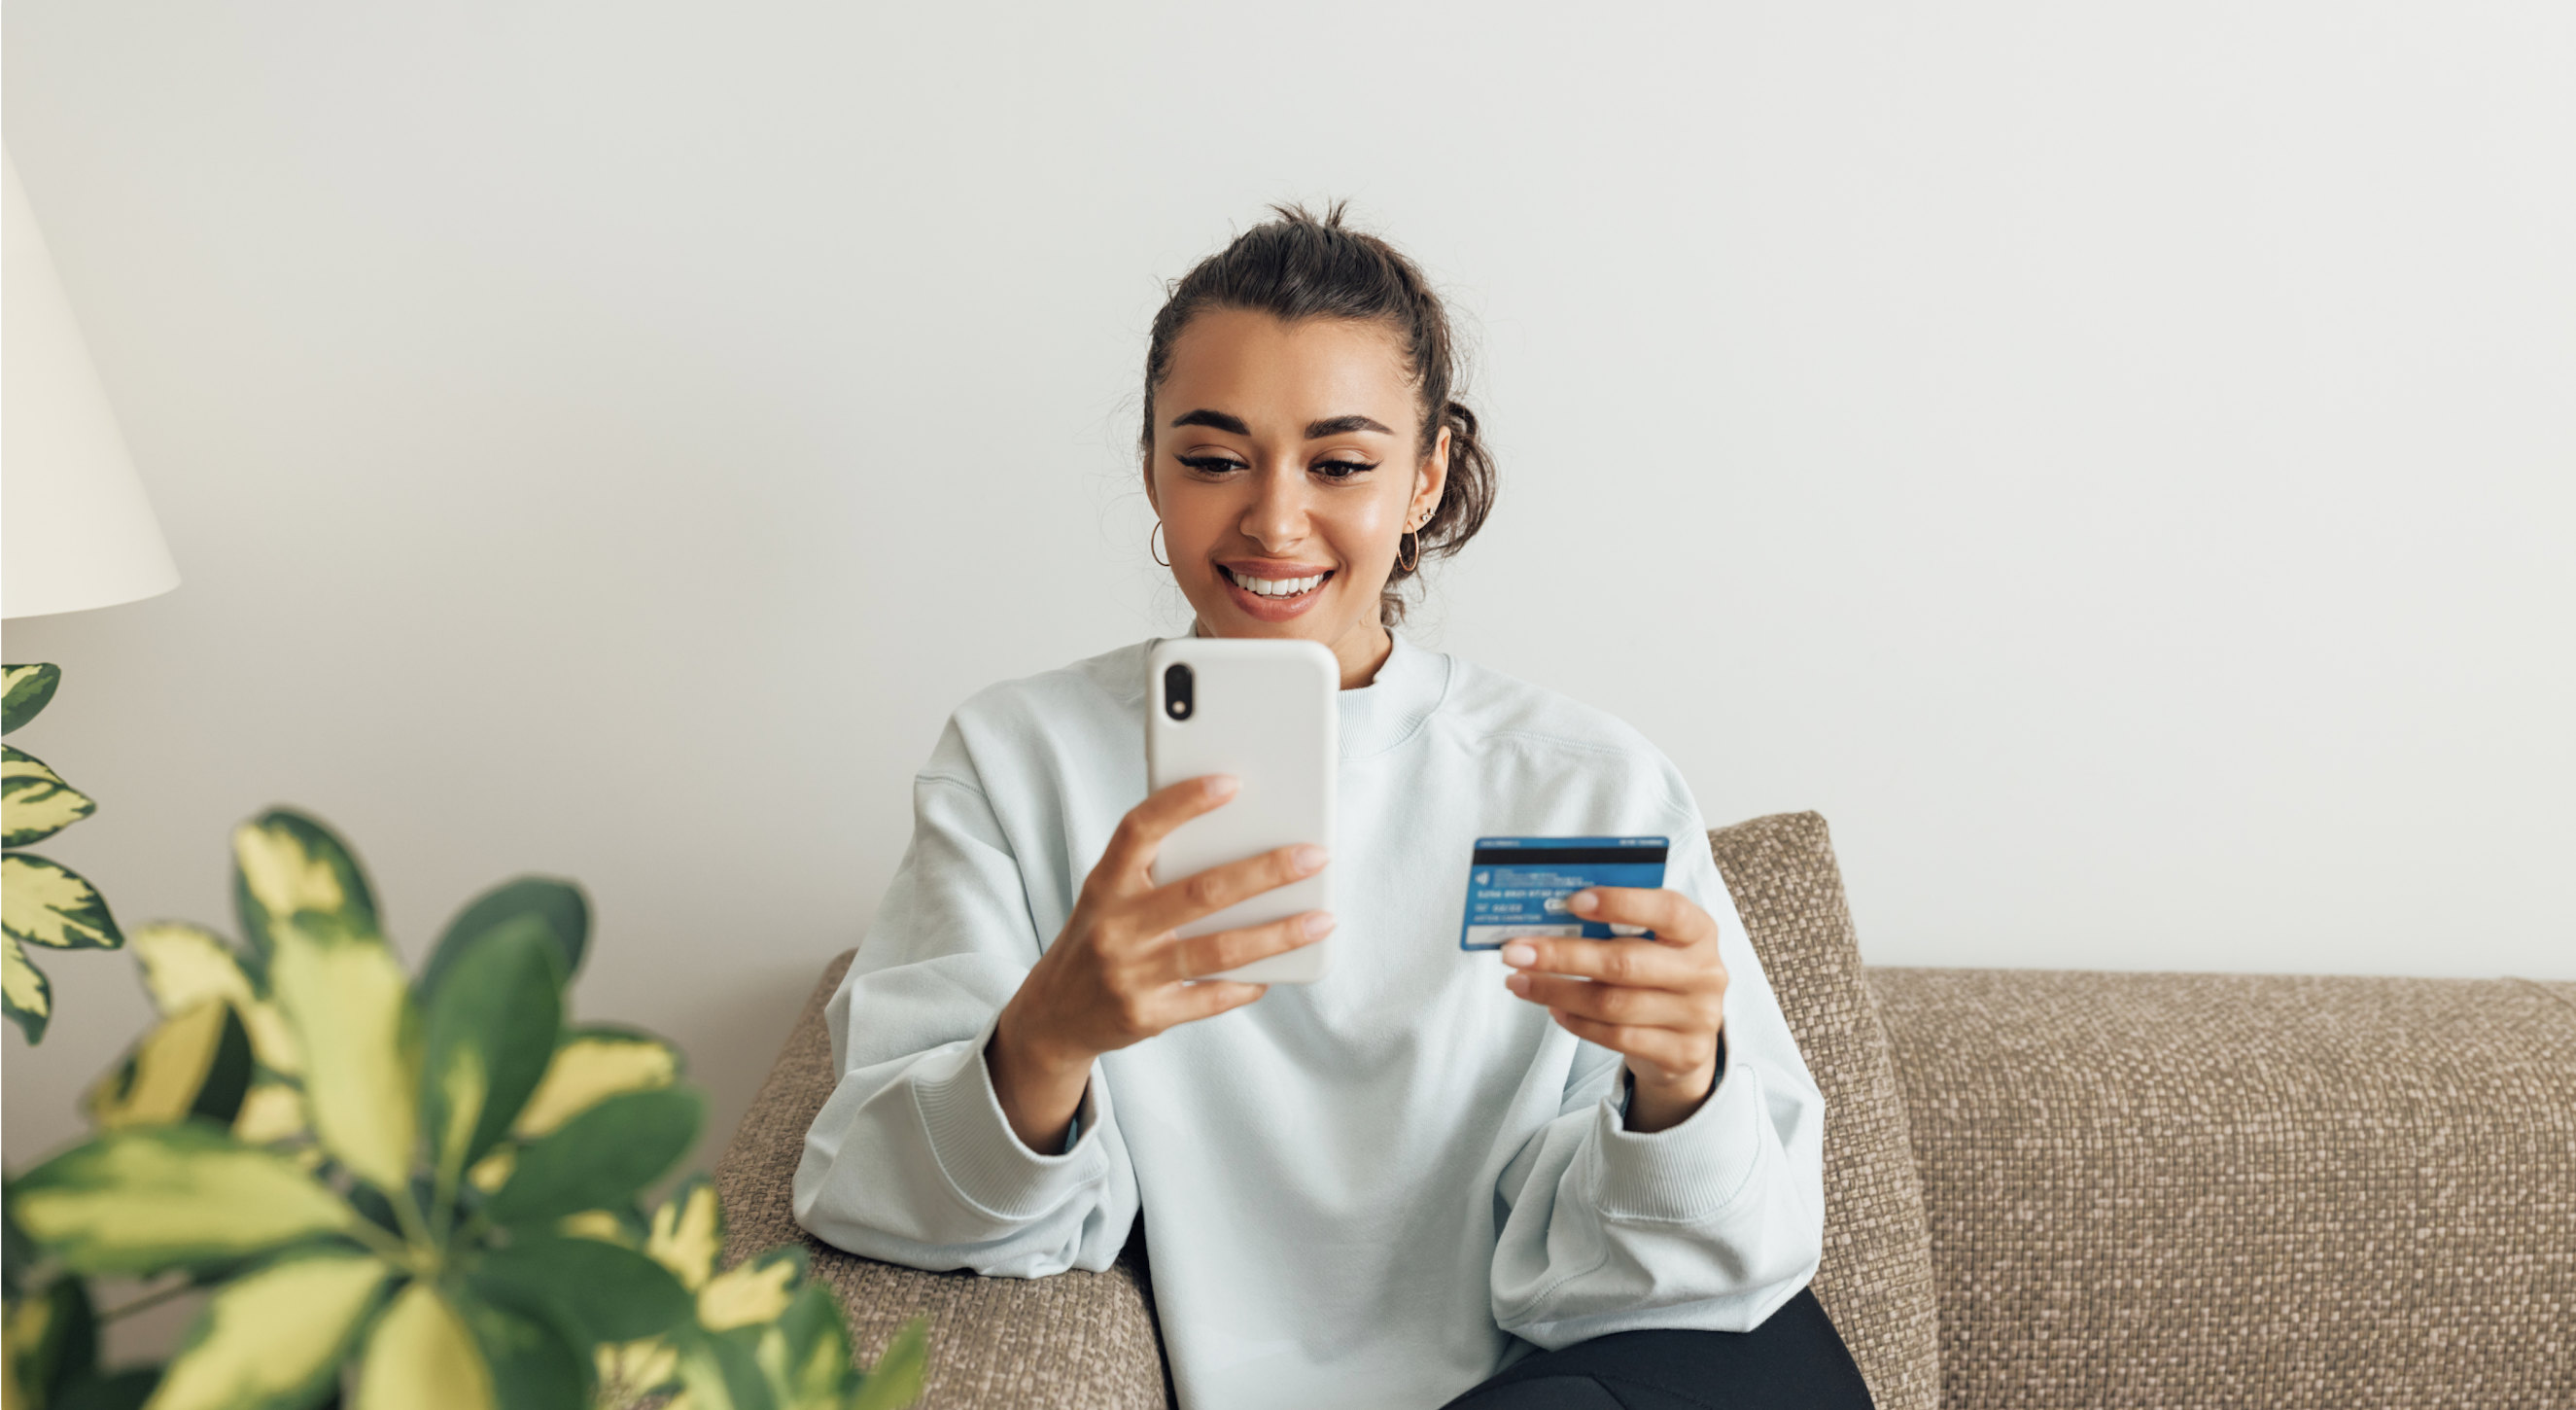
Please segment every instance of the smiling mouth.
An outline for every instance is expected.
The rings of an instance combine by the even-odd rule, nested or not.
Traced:
[[[1231,584],[1257,596],[1273,599],[1289,599],[1303,596],[1318,589],[1334,575],[1331,571],[1299,578],[1269,579],[1251,577],[1221,566],[1220,570]]]

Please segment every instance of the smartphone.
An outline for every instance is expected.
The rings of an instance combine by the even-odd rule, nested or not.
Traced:
[[[1155,790],[1208,774],[1231,774],[1241,780],[1240,791],[1227,804],[1184,823],[1165,838],[1150,874],[1161,886],[1213,867],[1293,844],[1332,845],[1338,758],[1338,661],[1323,645],[1303,640],[1186,638],[1162,642],[1150,653],[1146,745],[1150,787]],[[1330,910],[1331,866],[1323,872],[1247,899],[1180,929],[1184,938],[1255,925],[1314,910]],[[1330,969],[1332,935],[1312,944],[1208,977],[1259,983],[1313,983]]]

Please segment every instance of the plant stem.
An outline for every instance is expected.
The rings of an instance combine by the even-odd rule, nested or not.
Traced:
[[[436,1237],[443,1243],[453,1230],[456,1192],[463,1173],[465,1144],[462,1140],[448,1142],[449,1148],[441,1154],[435,1178],[431,1216],[435,1223]]]
[[[387,1262],[406,1269],[414,1269],[419,1260],[418,1251],[412,1246],[392,1239],[372,1223],[360,1219],[342,1232]]]
[[[198,1285],[183,1279],[155,1291],[141,1295],[123,1304],[97,1312],[94,1319],[101,1322],[113,1321],[151,1308],[198,1289]]]
[[[434,1259],[441,1245],[432,1235],[407,1183],[403,1188],[388,1192],[392,1206],[408,1242],[414,1246],[418,1254]]]

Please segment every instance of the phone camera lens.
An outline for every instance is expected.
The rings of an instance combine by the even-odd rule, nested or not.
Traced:
[[[1164,675],[1165,711],[1172,719],[1179,721],[1189,719],[1194,709],[1194,674],[1189,666],[1177,663],[1168,667]]]

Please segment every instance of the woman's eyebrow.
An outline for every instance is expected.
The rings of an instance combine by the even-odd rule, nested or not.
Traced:
[[[1175,418],[1169,423],[1172,428],[1203,426],[1237,435],[1250,435],[1249,428],[1243,420],[1230,414],[1208,409],[1195,409]]]
[[[1383,434],[1393,434],[1390,428],[1364,415],[1352,414],[1316,421],[1307,425],[1305,433],[1308,439],[1317,439],[1359,431],[1371,431]]]

